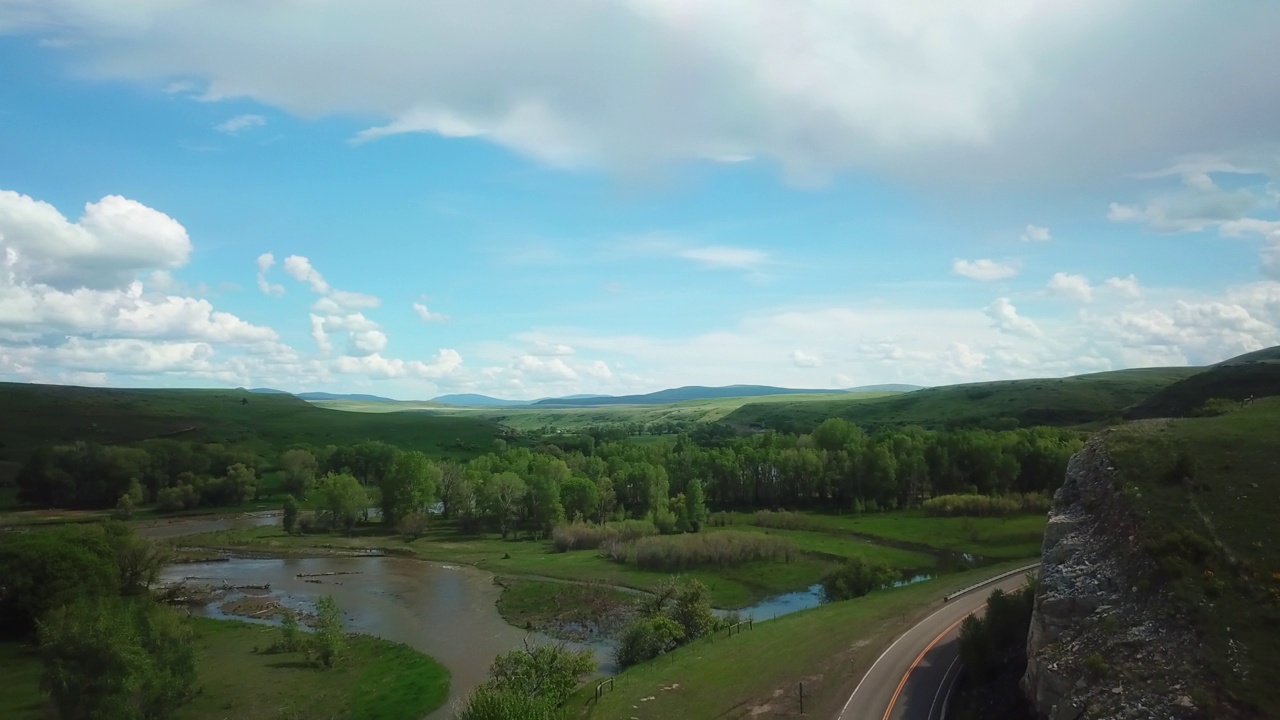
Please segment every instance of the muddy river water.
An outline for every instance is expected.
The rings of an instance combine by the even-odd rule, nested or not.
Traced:
[[[167,582],[188,579],[191,584],[270,585],[269,594],[286,606],[310,612],[320,595],[332,595],[342,610],[347,629],[403,643],[432,656],[451,670],[450,701],[429,718],[449,718],[452,706],[485,680],[490,663],[496,655],[519,647],[529,633],[505,623],[494,606],[501,589],[492,582],[492,575],[473,568],[392,557],[329,557],[325,558],[234,558],[229,561],[185,564],[168,567],[162,579]],[[216,605],[203,609],[207,615],[222,616]],[[319,573],[344,573],[318,577],[298,577]]]

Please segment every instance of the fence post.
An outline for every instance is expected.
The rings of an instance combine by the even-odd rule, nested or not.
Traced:
[[[799,682],[799,698],[800,714],[804,715],[804,697],[803,682]]]

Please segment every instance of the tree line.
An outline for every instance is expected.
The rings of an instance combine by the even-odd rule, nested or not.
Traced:
[[[1061,481],[1069,457],[1083,445],[1079,433],[1051,428],[931,431],[911,427],[869,434],[843,419],[828,419],[809,434],[762,433],[750,435],[680,435],[671,442],[595,441],[575,436],[551,436],[532,448],[497,441],[494,451],[463,463],[438,460],[379,441],[318,448],[297,446],[280,453],[272,462],[242,447],[154,439],[129,448],[86,443],[37,449],[18,474],[20,500],[37,505],[96,508],[152,503],[167,511],[205,505],[236,505],[265,494],[264,472],[275,478],[279,489],[319,507],[315,515],[302,516],[295,505],[292,524],[299,529],[350,529],[376,507],[383,523],[419,533],[431,516],[441,515],[464,531],[492,530],[506,537],[521,531],[540,539],[566,520],[596,523],[633,518],[649,520],[662,534],[698,530],[711,509],[820,509],[863,512],[918,507],[939,496],[1051,493]]]

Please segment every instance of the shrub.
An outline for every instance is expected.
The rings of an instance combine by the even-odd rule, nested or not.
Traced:
[[[733,516],[727,512],[718,512],[710,514],[706,524],[711,527],[725,527],[733,524]]]
[[[552,532],[553,547],[559,552],[574,550],[603,548],[610,543],[626,543],[639,538],[658,534],[658,530],[653,523],[642,520],[625,520],[598,525],[576,522],[556,526]]]
[[[324,595],[317,602],[317,617],[316,628],[311,640],[310,654],[323,666],[327,668],[333,667],[345,647],[345,632],[342,625],[341,612],[332,596]]]
[[[423,536],[427,531],[429,524],[429,518],[425,513],[419,512],[411,512],[402,517],[396,526],[397,532],[406,537],[412,539],[417,539]]]
[[[799,513],[784,511],[778,511],[760,510],[755,513],[751,523],[758,526],[777,529],[802,530],[810,527],[814,524],[811,519]]]
[[[631,546],[630,559],[640,568],[649,570],[680,571],[702,567],[732,567],[755,561],[778,561],[791,562],[798,553],[796,544],[788,539],[742,532],[724,531],[718,533],[648,537],[635,541]],[[625,562],[615,547],[606,556],[618,562]]]
[[[926,514],[931,516],[954,517],[970,516],[977,517],[999,517],[1020,514],[1038,514],[1047,513],[1049,506],[1049,499],[1043,493],[1028,493],[997,496],[970,494],[936,496],[924,502],[922,508]]]
[[[852,599],[863,596],[872,591],[891,585],[898,577],[898,573],[892,568],[885,564],[867,561],[859,557],[854,557],[845,562],[840,568],[826,575],[822,580],[824,599],[829,602]]]
[[[662,615],[637,619],[628,627],[615,651],[615,662],[623,668],[654,658],[679,646],[684,638],[684,633],[679,623],[668,617]]]

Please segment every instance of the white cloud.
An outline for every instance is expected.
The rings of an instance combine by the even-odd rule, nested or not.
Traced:
[[[395,358],[386,358],[377,353],[361,357],[343,356],[334,360],[334,367],[339,373],[364,375],[380,379],[400,378],[439,379],[457,371],[462,365],[462,356],[454,349],[442,349],[428,362],[413,360],[407,361]]]
[[[822,363],[822,358],[797,349],[790,354],[790,358],[792,362],[796,367],[809,368],[819,367]]]
[[[540,382],[553,382],[576,381],[579,377],[577,372],[567,365],[561,357],[553,357],[547,358],[529,354],[519,355],[513,362],[512,368],[525,378]]]
[[[585,373],[598,380],[609,380],[613,378],[613,373],[609,367],[604,361],[598,360],[592,362],[584,368]]]
[[[1124,298],[1135,299],[1142,296],[1142,289],[1135,275],[1130,274],[1127,278],[1113,277],[1104,281],[1104,287],[1114,292]]]
[[[1085,303],[1093,302],[1093,288],[1089,280],[1081,275],[1058,272],[1053,275],[1047,285],[1048,290],[1056,295],[1073,299]]]
[[[260,291],[265,294],[278,296],[284,294],[285,291],[284,286],[268,281],[267,274],[276,261],[272,253],[264,253],[257,258],[258,273],[257,274],[257,284]]]
[[[6,267],[18,281],[45,284],[62,290],[83,287],[103,289],[124,287],[144,271],[179,268],[187,263],[193,246],[184,227],[170,217],[133,200],[111,194],[94,203],[87,203],[81,217],[73,223],[51,205],[12,191],[0,190],[0,247],[6,259]]]
[[[332,351],[332,344],[325,329],[325,318],[315,314],[310,314],[311,335],[320,351],[327,354]]]
[[[152,85],[174,79],[202,87],[204,99],[249,98],[308,118],[332,114],[379,118],[358,140],[411,132],[483,138],[544,162],[633,168],[686,159],[759,157],[777,163],[795,177],[810,178],[855,165],[907,171],[998,172],[1009,178],[1091,171],[1096,177],[1197,148],[1253,144],[1273,137],[1267,119],[1280,91],[1256,68],[1277,66],[1280,53],[1265,41],[1274,33],[1278,10],[1270,3],[1247,3],[1224,12],[1213,3],[1168,9],[1153,0],[1120,5],[1098,1],[1000,0],[978,3],[883,0],[849,3],[812,0],[747,6],[708,0],[630,0],[612,3],[553,0],[516,8],[496,0],[390,0],[371,6],[331,0],[307,2],[308,23],[297,23],[291,0],[263,0],[229,11],[217,0],[187,0],[178,14],[165,3],[86,3],[81,0],[44,0],[0,17],[0,32],[27,33],[74,46],[76,64],[99,76],[134,79]],[[1102,36],[1126,38],[1124,43],[1093,43]],[[636,57],[669,59],[664,63],[636,62]]]
[[[311,264],[309,259],[305,256],[291,255],[284,260],[283,266],[286,272],[292,276],[296,281],[308,283],[315,293],[326,294],[330,291],[330,287],[323,277]]]
[[[425,303],[416,302],[412,304],[412,308],[421,320],[425,322],[434,322],[446,320],[447,316],[443,314],[432,312]]]
[[[1035,224],[1028,224],[1025,229],[1021,237],[1024,242],[1048,242],[1052,240],[1052,236],[1048,227],[1033,225]]]
[[[386,348],[388,341],[387,335],[380,330],[363,330],[350,333],[350,344],[349,355],[371,355],[380,352]]]
[[[1000,331],[1032,338],[1038,338],[1043,337],[1043,332],[1033,320],[1019,315],[1017,309],[1008,298],[999,298],[984,310],[994,326]]]
[[[544,357],[547,356],[571,356],[575,354],[575,350],[571,346],[561,343],[554,343],[539,341],[533,342],[527,352],[528,355]]]
[[[953,272],[964,277],[985,282],[1011,278],[1018,274],[1017,268],[1013,264],[1002,263],[989,259],[980,259],[973,261],[954,259],[952,267]]]
[[[750,269],[768,262],[769,258],[768,253],[756,249],[726,246],[685,247],[677,251],[677,256],[714,269]]]
[[[381,305],[381,300],[375,296],[359,292],[330,289],[328,298],[341,309],[356,310],[376,308]]]
[[[260,127],[266,125],[266,120],[263,116],[255,114],[242,114],[231,118],[217,125],[215,128],[218,132],[235,135],[243,130],[255,127]]]

